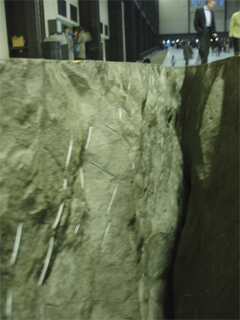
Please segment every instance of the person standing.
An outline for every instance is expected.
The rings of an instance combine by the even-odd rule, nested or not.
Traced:
[[[78,31],[77,36],[74,34],[75,38],[76,37],[74,41],[74,47],[78,49],[75,49],[75,60],[82,60],[86,59],[86,52],[85,45],[86,37],[84,29],[80,26],[77,30]]]
[[[214,7],[215,1],[211,0],[207,0],[206,5],[202,8],[197,9],[195,13],[194,24],[195,29],[197,32],[200,43],[199,53],[201,58],[201,62],[203,63],[207,63],[211,39],[213,35],[213,37],[217,37],[216,29],[215,25],[215,21],[214,12],[210,10]]]
[[[186,42],[183,47],[183,51],[185,63],[186,67],[188,65],[189,59],[192,59],[193,53],[193,51],[190,45]]]
[[[64,28],[62,34],[64,34],[66,37],[68,45],[69,55],[68,53],[69,59],[70,60],[74,60],[73,45],[74,42],[72,34],[69,31],[68,26],[64,26]]]
[[[62,34],[67,34],[70,39],[73,40],[73,36],[72,35],[69,31],[69,30],[68,26],[64,26],[64,28]]]
[[[175,66],[176,61],[174,56],[173,54],[171,61],[171,65],[174,66]]]
[[[229,33],[229,37],[233,38],[234,51],[235,55],[239,55],[240,53],[240,11],[234,13],[231,18],[230,23]]]

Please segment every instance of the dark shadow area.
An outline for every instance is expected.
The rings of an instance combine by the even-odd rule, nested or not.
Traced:
[[[179,241],[183,228],[185,222],[185,218],[187,210],[190,191],[184,180],[183,183],[183,188],[178,190],[178,197],[177,201],[179,210],[178,217],[178,226],[176,230],[175,240],[173,245],[173,249],[170,256],[169,261],[169,267],[166,272],[165,277],[167,280],[167,284],[165,293],[165,297],[163,305],[164,309],[164,314],[166,315],[166,319],[171,320],[175,319],[174,304],[174,289],[173,276],[175,260],[177,255],[177,248]]]
[[[170,264],[171,266],[169,270],[169,281],[167,286],[166,295],[164,306],[164,311],[168,319],[175,319],[174,300],[174,281],[173,277],[174,273],[174,267],[177,255],[178,246],[185,223],[188,207],[189,198],[191,193],[191,166],[192,160],[189,148],[191,134],[185,130],[186,124],[190,125],[192,130],[199,126],[201,120],[197,115],[197,110],[198,106],[197,101],[201,100],[201,90],[204,90],[204,86],[201,81],[201,77],[199,72],[193,73],[190,68],[186,68],[184,81],[181,92],[181,98],[182,102],[175,120],[175,127],[183,155],[183,175],[182,188],[178,192],[178,197],[177,201],[179,210],[178,219],[178,225]],[[195,116],[193,117],[193,121],[189,121],[190,113],[195,107]],[[198,86],[194,87],[195,82]],[[196,135],[196,141],[198,138]]]
[[[239,217],[239,203],[238,199],[239,191],[239,172],[237,151],[239,144],[238,112],[239,108],[239,58],[235,57],[216,62],[211,65],[203,65],[193,68],[186,68],[184,81],[181,94],[182,101],[180,109],[176,119],[175,126],[183,154],[184,192],[184,203],[182,210],[173,258],[172,277],[172,286],[173,304],[178,313],[174,315],[176,319],[190,319],[194,318],[209,319],[239,319],[239,276],[238,272],[239,232],[237,228]],[[203,137],[200,131],[203,126],[203,116],[212,87],[216,80],[224,81],[221,116],[218,133],[214,132],[214,138],[209,140],[215,150],[212,154],[208,149],[204,155],[202,149]],[[196,257],[196,261],[190,260],[188,251],[183,253],[182,232],[185,225],[184,241],[190,241],[192,248],[192,257]],[[198,175],[198,170],[206,165],[206,153],[211,164],[206,176],[200,181]],[[187,229],[191,227],[199,227],[198,235]],[[223,238],[228,231],[228,239],[218,241],[220,232]],[[184,293],[187,299],[184,306],[181,305]],[[218,121],[210,116],[207,120],[205,115],[205,121]],[[186,308],[179,317],[179,309]],[[220,110],[221,106],[216,105],[216,110]],[[206,71],[210,75],[206,81]],[[193,283],[189,283],[191,278],[195,279]],[[180,245],[181,252],[178,258]],[[179,287],[181,282],[184,288]],[[192,272],[196,272],[194,278]]]

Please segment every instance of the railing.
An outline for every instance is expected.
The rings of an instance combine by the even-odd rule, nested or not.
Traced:
[[[143,52],[139,54],[139,60],[143,60],[145,56],[147,56],[156,51],[159,51],[160,50],[159,46],[156,46]]]

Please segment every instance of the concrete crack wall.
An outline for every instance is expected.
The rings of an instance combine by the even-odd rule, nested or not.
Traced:
[[[229,79],[229,64],[239,62],[234,58],[206,66],[183,68],[166,68],[156,65],[84,61],[78,62],[13,59],[1,62],[1,239],[2,246],[1,261],[1,319],[60,319],[64,320],[89,319],[162,319],[174,317],[174,302],[177,316],[181,315],[179,307],[184,286],[179,279],[186,276],[177,272],[182,253],[186,248],[181,249],[182,235],[173,277],[173,262],[176,256],[176,244],[185,218],[187,226],[191,212],[184,213],[185,184],[194,176],[192,171],[187,170],[189,163],[197,163],[191,154],[193,147],[188,144],[188,131],[193,138],[196,132],[190,127],[202,121],[202,125],[198,125],[205,162],[210,163],[215,154],[211,145],[218,140],[220,132],[218,120],[212,119],[213,126],[207,131],[207,120],[215,109],[217,119],[221,118],[222,112],[212,98],[225,78]],[[209,89],[197,108],[204,117],[191,121],[190,102],[194,101],[197,90],[188,91],[189,83],[196,89],[201,80],[210,78],[204,82]],[[231,109],[228,125],[235,119],[234,101],[230,100]],[[213,138],[209,139],[209,146],[204,144],[209,134]],[[193,186],[192,182],[189,202],[191,204]],[[191,308],[184,315],[190,316],[193,312]],[[200,171],[205,175],[207,169],[202,167]],[[203,105],[208,96],[207,109]],[[227,94],[226,89],[219,101]],[[227,170],[229,178],[233,171]]]
[[[175,319],[239,319],[239,152],[239,57],[220,61],[221,62],[202,66],[200,73],[197,67],[187,68],[181,94],[183,103],[180,108],[177,129],[183,151],[185,179],[189,189],[189,198],[184,227],[180,240],[174,270]],[[193,86],[195,82],[199,83],[197,87]]]

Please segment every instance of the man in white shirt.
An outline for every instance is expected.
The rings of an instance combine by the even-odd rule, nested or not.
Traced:
[[[195,29],[197,32],[200,43],[199,53],[201,58],[202,63],[207,63],[210,45],[212,36],[217,37],[216,29],[215,24],[215,20],[214,13],[210,10],[214,7],[215,1],[211,0],[207,0],[206,5],[202,8],[196,10],[195,14],[194,25]]]

